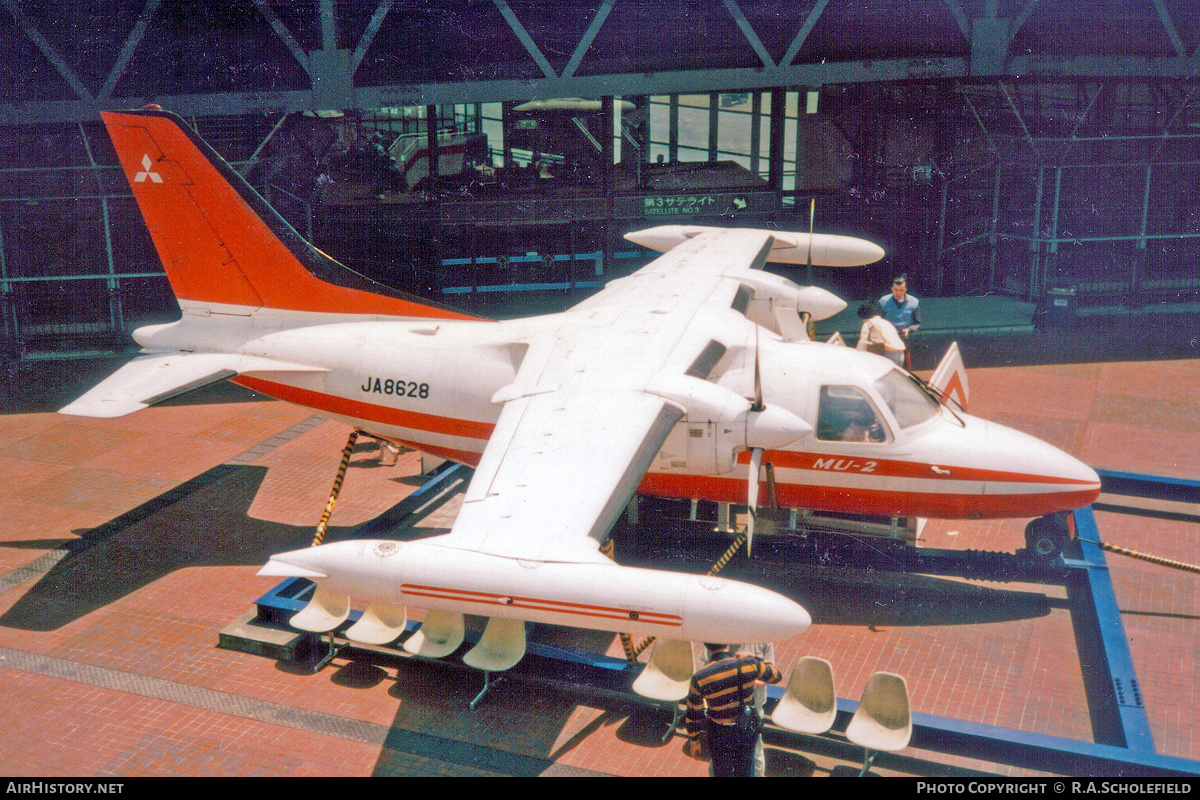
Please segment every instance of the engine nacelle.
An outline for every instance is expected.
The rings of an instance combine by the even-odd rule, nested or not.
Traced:
[[[781,308],[808,314],[815,320],[827,319],[839,313],[846,308],[847,304],[831,292],[816,286],[801,286],[781,276],[760,272],[738,275],[738,280],[752,291],[752,295],[745,313],[748,318],[755,319],[756,312],[761,324],[775,317],[774,308]]]
[[[785,447],[810,432],[812,428],[806,421],[775,403],[755,411],[750,401],[723,387],[701,379],[684,376],[673,377],[653,382],[648,391],[670,401],[684,410],[685,416],[675,427],[660,456],[669,460],[673,466],[707,474],[723,474],[733,470],[738,452],[751,448],[774,449]]]

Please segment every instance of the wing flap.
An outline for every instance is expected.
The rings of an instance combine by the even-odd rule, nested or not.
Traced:
[[[254,356],[214,353],[173,353],[171,354],[142,356],[132,360],[82,396],[59,411],[64,414],[101,418],[119,417],[162,401],[245,372],[284,371],[320,372],[325,369]]]
[[[597,546],[626,504],[682,412],[661,398],[638,392],[591,394],[557,392],[523,398],[506,405],[496,430],[507,435],[490,443],[450,534],[431,541],[490,554],[534,561],[603,562]],[[495,443],[498,456],[489,460]]]

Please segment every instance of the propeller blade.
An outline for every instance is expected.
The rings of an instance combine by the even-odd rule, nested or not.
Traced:
[[[759,478],[764,452],[764,448],[751,448],[751,457],[748,484],[748,499],[747,544],[747,555],[751,556],[753,538],[756,528],[759,487]]]
[[[749,411],[758,412],[764,409],[761,377],[760,360],[759,355],[760,351],[759,346],[759,329],[756,316],[755,325],[754,371],[754,401]]]
[[[812,252],[813,236],[815,221],[815,197],[810,198],[810,210],[808,250],[806,265],[806,281],[808,285],[812,285],[813,281],[813,269]]]

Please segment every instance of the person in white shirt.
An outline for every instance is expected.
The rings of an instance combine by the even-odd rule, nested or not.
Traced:
[[[858,315],[863,321],[856,349],[867,351],[886,356],[899,366],[903,366],[906,347],[895,326],[884,318],[878,302],[869,301],[861,304],[858,309]]]

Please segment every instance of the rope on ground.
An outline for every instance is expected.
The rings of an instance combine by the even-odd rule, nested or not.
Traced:
[[[721,557],[716,562],[707,574],[711,576],[717,575],[733,557],[741,547],[747,540],[746,534],[742,533],[735,538],[733,543]]]
[[[639,652],[634,646],[631,635],[626,633],[619,633],[619,639],[629,665],[636,663]],[[600,552],[609,559],[615,561],[615,542],[610,538],[600,546]]]
[[[737,536],[732,544],[710,569],[707,574],[711,576],[717,575],[733,557],[746,541],[746,536],[743,532]],[[634,663],[639,655],[656,640],[656,637],[648,637],[638,645],[632,648],[625,642],[629,634],[620,634],[622,644],[625,649],[627,659],[630,664]]]
[[[1200,566],[1186,563],[1127,549],[1104,542],[1099,542],[1100,547],[1107,551],[1171,568],[1200,574]]]
[[[311,546],[317,546],[321,544],[327,528],[329,520],[340,493],[355,444],[360,433],[359,429],[355,429],[351,433],[343,450],[341,462],[336,477],[334,481],[329,499],[318,524]]]

